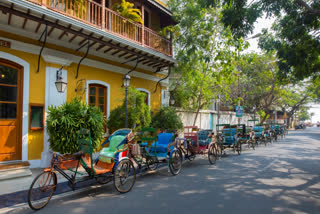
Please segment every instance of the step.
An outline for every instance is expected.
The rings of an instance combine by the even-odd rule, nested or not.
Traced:
[[[4,169],[0,170],[0,181],[2,181],[6,180],[19,178],[24,177],[31,176],[32,174],[31,169],[30,171],[29,166],[24,166],[26,167],[22,167],[14,168]]]
[[[0,171],[3,170],[15,168],[25,167],[29,167],[30,165],[28,161],[11,161],[9,162],[0,162]]]

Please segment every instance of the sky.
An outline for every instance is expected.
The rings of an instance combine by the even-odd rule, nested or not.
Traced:
[[[267,17],[262,17],[264,18],[259,18],[255,24],[254,32],[250,35],[247,37],[249,38],[257,34],[262,32],[262,29],[266,28],[270,29],[274,20],[276,20],[274,18],[268,19],[265,18]],[[311,112],[315,113],[315,114],[312,119],[312,123],[316,123],[318,120],[320,123],[320,104],[310,104],[310,108],[308,111],[310,114]],[[259,49],[258,44],[259,37],[254,39],[250,39],[246,40],[248,41],[250,45],[248,49],[246,51],[247,53],[252,52],[261,53],[261,49]]]

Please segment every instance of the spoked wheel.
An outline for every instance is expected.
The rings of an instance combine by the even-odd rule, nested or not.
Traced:
[[[189,161],[193,161],[195,159],[196,155],[191,153],[191,152],[188,148],[187,151],[186,157]]]
[[[181,170],[182,162],[182,156],[180,151],[178,150],[174,150],[171,155],[169,161],[169,165],[170,173],[171,171],[172,175],[176,175],[179,174],[180,170]]]
[[[95,178],[97,182],[97,183],[102,184],[106,184],[112,180],[112,177],[107,175],[103,175]]]
[[[45,171],[47,172],[43,172],[36,177],[33,181],[28,192],[28,203],[30,208],[34,210],[39,210],[46,206],[51,198],[53,194],[56,189],[57,184],[57,180],[56,176],[53,172],[49,171]]]
[[[237,145],[237,149],[238,155],[240,155],[242,150],[242,146],[240,142],[238,142]]]
[[[146,163],[149,170],[156,170],[158,167],[158,160],[157,162],[156,157],[149,157],[149,155],[146,159]]]
[[[211,144],[208,149],[208,159],[210,163],[211,164],[215,164],[217,159],[217,145],[215,144]]]
[[[126,159],[124,159],[119,162],[115,170],[113,178],[114,178],[114,185],[118,192],[123,193],[129,192],[132,188],[135,182],[136,176],[136,174],[135,169],[133,164],[130,160]]]

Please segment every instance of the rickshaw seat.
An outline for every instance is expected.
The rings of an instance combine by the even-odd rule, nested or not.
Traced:
[[[173,138],[174,134],[172,133],[160,133],[157,138],[158,138],[157,142],[152,144],[151,147],[151,152],[155,152],[153,151],[165,153],[167,152],[167,148],[168,144],[172,143],[173,142]],[[173,146],[172,146],[168,149],[172,149]],[[156,144],[156,148],[154,148],[155,146]]]
[[[199,146],[207,146],[211,141],[210,137],[209,139],[208,136],[210,133],[210,131],[206,130],[202,130],[204,131],[199,131],[198,134],[198,138]]]
[[[99,158],[99,159],[101,162],[112,163],[112,159],[117,151],[123,149],[124,145],[124,143],[126,136],[120,135],[116,135],[111,138],[110,137],[109,147],[104,148],[100,151]]]

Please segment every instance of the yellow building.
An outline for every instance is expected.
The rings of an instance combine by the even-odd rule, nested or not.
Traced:
[[[50,157],[48,138],[45,128],[45,113],[50,105],[57,106],[77,96],[89,104],[99,106],[107,118],[110,111],[122,102],[124,95],[122,84],[124,75],[130,71],[131,81],[130,85],[146,93],[148,98],[146,101],[152,110],[156,110],[167,103],[167,78],[171,67],[175,62],[172,56],[172,45],[170,40],[159,35],[157,31],[166,26],[173,24],[171,12],[166,8],[166,2],[158,0],[140,0],[134,1],[135,7],[140,8],[142,12],[143,25],[131,22],[112,10],[112,5],[120,0],[1,0],[0,5],[0,151],[0,164],[29,162],[32,167],[46,166]],[[65,92],[58,92],[56,84],[62,77],[67,86]]]

